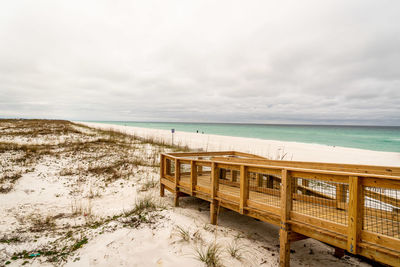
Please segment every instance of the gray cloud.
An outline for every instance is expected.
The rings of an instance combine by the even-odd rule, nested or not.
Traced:
[[[361,124],[400,125],[400,25],[398,17],[400,6],[398,1],[344,0],[316,1],[226,1],[49,1],[3,1],[0,5],[0,104],[0,117],[40,117],[88,120],[217,121],[223,122]]]

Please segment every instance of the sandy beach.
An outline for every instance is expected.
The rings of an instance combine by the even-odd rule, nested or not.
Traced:
[[[191,149],[207,151],[230,150],[235,150],[267,157],[271,159],[279,159],[301,161],[307,161],[352,164],[359,164],[389,166],[400,166],[400,153],[392,152],[384,152],[342,147],[337,147],[324,145],[270,140],[216,135],[184,132],[174,132],[174,143],[179,145],[191,147]],[[86,123],[78,122],[85,125],[102,129],[109,129],[146,138],[154,138],[167,143],[171,143],[171,132],[166,130],[162,130],[98,123]]]
[[[279,235],[277,227],[227,210],[221,210],[218,226],[209,224],[209,203],[192,197],[182,198],[180,207],[173,207],[173,197],[168,192],[164,198],[159,198],[159,153],[191,149],[214,150],[240,150],[274,158],[336,162],[374,164],[399,166],[400,154],[315,145],[179,132],[175,133],[175,146],[164,145],[172,138],[170,132],[165,131],[92,123],[72,123],[65,121],[0,121],[0,141],[1,147],[0,160],[2,171],[0,187],[0,252],[0,266],[156,266],[206,266],[200,259],[206,247],[217,243],[219,266],[279,266]],[[371,266],[366,260],[347,255],[340,259],[333,257],[333,248],[312,239],[305,239],[292,245],[291,266]]]
[[[16,266],[167,267],[207,267],[400,266],[400,1],[292,1],[75,1],[9,1],[1,1],[0,22],[0,267]]]

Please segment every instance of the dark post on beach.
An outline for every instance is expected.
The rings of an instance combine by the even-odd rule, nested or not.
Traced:
[[[175,129],[171,129],[172,139],[171,143],[172,147],[173,145],[174,141],[173,143],[174,137],[174,135]]]

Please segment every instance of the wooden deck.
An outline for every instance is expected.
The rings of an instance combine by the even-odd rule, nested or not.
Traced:
[[[335,164],[285,161],[273,161],[254,155],[231,151],[224,152],[175,153],[161,154],[160,184],[160,195],[163,196],[165,188],[174,194],[175,205],[179,205],[179,197],[187,195],[197,197],[210,202],[210,211],[211,223],[217,224],[217,207],[221,206],[275,225],[280,226],[280,266],[290,266],[290,242],[306,238],[313,238],[336,247],[338,251],[343,250],[394,266],[400,266],[400,168],[391,167]]]

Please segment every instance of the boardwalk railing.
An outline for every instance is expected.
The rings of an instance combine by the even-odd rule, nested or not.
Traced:
[[[211,223],[217,224],[217,207],[221,206],[240,213],[279,226],[280,232],[280,265],[289,267],[290,242],[306,238],[313,238],[354,254],[358,254],[394,266],[400,266],[400,168],[376,166],[350,165],[284,161],[273,161],[250,154],[229,151],[223,152],[176,153],[161,154],[160,185],[160,195],[164,196],[165,188],[174,194],[175,205],[179,206],[179,197],[184,196],[194,196],[210,202],[210,211]]]

